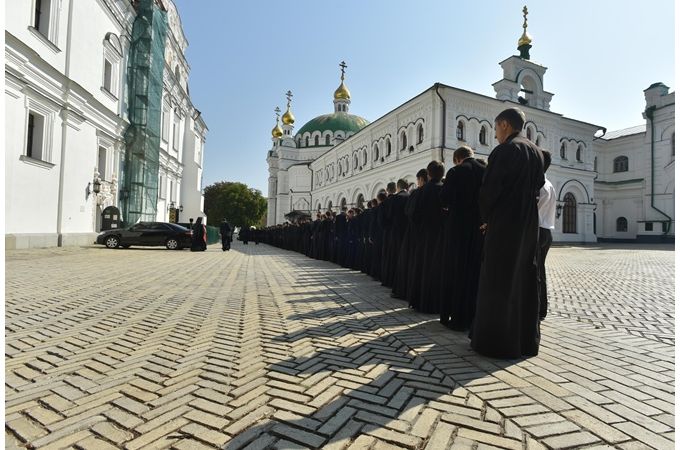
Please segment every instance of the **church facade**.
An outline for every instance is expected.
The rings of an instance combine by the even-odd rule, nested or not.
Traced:
[[[21,248],[92,244],[102,225],[103,210],[111,205],[122,209],[129,195],[121,182],[128,149],[124,135],[130,124],[129,67],[134,25],[141,4],[151,4],[152,0],[82,2],[49,0],[8,2],[5,38],[5,199],[6,205],[5,248]],[[158,192],[146,220],[169,221],[170,211],[182,209],[182,220],[203,215],[201,175],[207,126],[190,100],[188,88],[189,67],[184,56],[188,44],[183,32],[178,12],[172,0],[153,0],[167,21],[167,32],[160,62],[162,73],[159,89],[163,107],[154,112],[161,117],[160,146],[156,148],[159,169],[149,177],[157,180]]]
[[[503,70],[502,79],[493,84],[496,94],[495,98],[437,83],[371,123],[348,112],[352,98],[344,82],[344,62],[340,85],[333,95],[334,112],[312,119],[295,133],[290,96],[282,127],[278,123],[272,131],[272,145],[267,158],[269,166],[268,225],[283,223],[291,211],[313,214],[317,211],[338,210],[343,207],[362,206],[385,188],[388,182],[403,178],[414,183],[417,171],[433,160],[443,161],[447,170],[453,165],[453,151],[461,145],[472,146],[477,157],[486,159],[496,144],[493,127],[495,116],[507,107],[520,106],[528,118],[522,135],[552,153],[552,165],[547,174],[558,194],[557,219],[553,237],[556,242],[594,242],[598,239],[671,239],[674,235],[674,152],[671,147],[674,137],[674,94],[668,94],[668,88],[658,82],[645,91],[648,107],[645,116],[647,124],[634,133],[607,133],[604,126],[566,117],[549,109],[553,94],[545,90],[543,80],[546,68],[530,59],[531,38],[527,34],[525,30],[517,45],[521,55],[510,57],[500,63]],[[627,155],[631,164],[626,172],[613,173],[614,159]],[[620,217],[624,217],[629,226],[624,227]],[[657,149],[650,155],[650,145]]]

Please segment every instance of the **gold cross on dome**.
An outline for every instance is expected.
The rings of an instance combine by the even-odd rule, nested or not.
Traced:
[[[277,106],[274,111],[275,111],[277,119],[277,122],[280,115],[280,111],[281,111],[279,107]]]
[[[523,27],[524,28],[526,29],[527,27],[527,21],[528,9],[526,5],[525,5],[523,9],[524,22]]]
[[[289,106],[292,99],[293,95],[293,94],[289,89],[286,93],[286,94],[287,99],[288,101]]]

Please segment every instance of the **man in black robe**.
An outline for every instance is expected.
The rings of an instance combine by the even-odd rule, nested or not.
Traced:
[[[383,271],[382,276],[384,286],[393,287],[396,280],[397,266],[402,245],[408,224],[408,220],[405,214],[405,208],[409,197],[408,184],[405,179],[399,179],[396,184],[397,192],[388,199],[389,207],[386,211],[390,228],[389,234],[386,238],[387,251],[385,252],[387,263],[383,262]]]
[[[385,191],[381,191],[377,196],[376,205],[374,208],[374,212],[370,227],[370,237],[372,245],[371,268],[369,273],[376,281],[380,281],[382,258],[383,237],[384,233],[383,226],[383,217],[384,203],[387,198]]]
[[[381,285],[391,288],[391,274],[393,274],[394,268],[391,260],[392,230],[393,226],[392,217],[392,203],[397,190],[396,182],[389,182],[386,189],[387,193],[387,198],[380,207],[381,215],[381,221],[383,232],[383,244],[381,254],[381,262],[380,273]]]
[[[425,313],[438,313],[440,308],[441,257],[440,244],[441,232],[443,225],[443,214],[440,196],[442,185],[441,179],[444,175],[444,165],[438,161],[432,161],[427,165],[428,180],[418,198],[416,205],[416,214],[422,215],[422,238],[423,256],[420,268],[420,284],[419,293],[414,308]]]
[[[416,207],[424,187],[427,182],[427,169],[420,169],[417,174],[417,189],[411,193],[405,209],[405,213],[409,221],[407,257],[402,260],[405,265],[406,277],[405,295],[404,298],[408,302],[410,307],[414,307],[418,300],[421,279],[419,270],[422,265],[422,259],[424,258],[423,247],[423,225],[422,214],[419,214]]]
[[[477,294],[483,237],[480,229],[479,200],[479,193],[485,168],[474,156],[473,150],[466,145],[455,150],[453,157],[454,167],[447,172],[441,193],[442,203],[448,210],[443,241],[443,269],[441,281],[441,301],[440,322],[453,329],[461,331],[469,328],[473,317]]]
[[[334,262],[339,265],[346,267],[345,261],[347,249],[347,210],[346,206],[343,206],[340,213],[336,215],[334,223],[334,232],[335,254]]]
[[[363,213],[364,215],[362,222],[363,252],[363,257],[361,271],[366,274],[369,274],[371,266],[372,248],[372,243],[370,237],[370,229],[375,211],[376,199],[371,199],[367,205],[368,209]]]
[[[416,200],[421,187],[427,182],[427,171],[421,168],[416,175],[417,188],[407,192],[407,195],[403,213],[406,227],[404,231],[404,235],[399,246],[395,268],[392,292],[392,297],[406,300],[409,277],[409,268],[414,257],[416,238],[416,227],[411,213],[415,210],[413,206]]]
[[[479,353],[491,357],[510,359],[537,355],[540,341],[539,303],[537,266],[538,222],[537,199],[544,182],[542,153],[537,146],[520,135],[525,122],[524,112],[517,108],[510,108],[500,113],[495,120],[496,139],[500,143],[491,153],[480,191],[480,213],[485,237],[477,303],[471,334],[471,347]]]
[[[226,251],[230,250],[232,239],[232,227],[228,222],[226,218],[224,218],[220,226],[220,233],[223,251]]]

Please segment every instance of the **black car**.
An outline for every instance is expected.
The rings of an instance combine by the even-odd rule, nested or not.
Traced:
[[[96,241],[97,244],[101,244],[113,249],[119,247],[127,248],[133,245],[138,246],[164,246],[171,250],[177,250],[191,246],[191,231],[177,224],[160,222],[139,222],[127,228],[115,229],[105,231],[99,234]]]

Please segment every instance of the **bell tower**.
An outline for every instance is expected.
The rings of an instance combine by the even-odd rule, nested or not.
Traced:
[[[528,8],[524,6],[523,11],[524,21],[523,26],[524,30],[518,41],[519,55],[514,55],[499,63],[503,70],[503,79],[493,84],[497,99],[514,102],[545,110],[550,110],[550,102],[554,94],[543,90],[543,77],[547,68],[531,61],[529,51],[532,47],[532,39],[527,30],[527,22]]]

